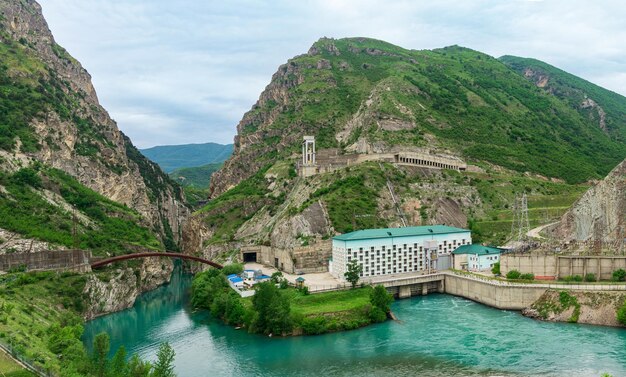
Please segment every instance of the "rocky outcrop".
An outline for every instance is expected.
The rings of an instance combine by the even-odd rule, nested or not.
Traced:
[[[62,248],[46,242],[22,237],[21,235],[0,228],[0,254],[40,252],[60,249]]]
[[[165,238],[170,233],[175,240],[180,240],[181,224],[189,213],[184,201],[182,190],[172,183],[158,167],[144,158],[120,130],[104,108],[100,105],[89,74],[69,53],[56,43],[42,14],[40,5],[33,0],[12,0],[0,2],[0,29],[4,32],[0,38],[7,38],[24,47],[25,52],[44,67],[36,73],[13,72],[17,75],[31,74],[33,80],[59,86],[64,96],[72,101],[69,115],[59,113],[59,109],[50,108],[48,112],[32,120],[31,125],[41,147],[36,151],[20,151],[19,142],[13,157],[29,162],[35,160],[65,171],[75,177],[79,182],[109,198],[135,209],[144,217],[146,224],[155,229]]]
[[[626,301],[626,293],[619,291],[609,291],[605,292],[589,291],[573,291],[547,290],[539,299],[528,308],[524,309],[521,314],[529,317],[541,320],[556,322],[564,322],[581,323],[598,325],[619,327],[623,326],[617,320],[617,311]]]
[[[163,284],[169,282],[173,269],[173,262],[166,258],[146,258],[138,269],[127,268],[87,275],[89,276],[83,291],[86,298],[86,308],[84,312],[84,319],[89,320],[107,314],[126,309],[132,306],[139,295],[144,292],[154,289]]]
[[[578,200],[572,206],[563,216],[558,224],[552,231],[553,235],[564,242],[577,241],[597,241],[610,242],[623,238],[626,230],[626,159],[608,174],[606,178],[591,188]]]

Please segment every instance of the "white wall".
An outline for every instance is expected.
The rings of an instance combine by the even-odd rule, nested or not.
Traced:
[[[471,244],[471,232],[465,232],[416,236],[392,237],[375,239],[355,240],[344,241],[333,239],[333,260],[332,275],[343,281],[347,265],[350,260],[355,258],[363,268],[362,276],[367,277],[427,270],[429,258],[426,254],[425,241],[435,240],[438,255],[448,255],[459,246],[465,244]]]

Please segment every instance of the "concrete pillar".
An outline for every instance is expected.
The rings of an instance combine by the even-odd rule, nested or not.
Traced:
[[[406,298],[411,297],[411,286],[409,285],[399,286],[399,291],[398,297],[401,298]]]
[[[440,280],[438,286],[438,292],[441,293],[445,293],[445,280]]]
[[[427,295],[428,293],[428,287],[427,283],[423,283],[422,286],[422,295]]]

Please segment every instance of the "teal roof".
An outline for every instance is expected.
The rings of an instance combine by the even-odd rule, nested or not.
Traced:
[[[390,228],[372,229],[360,230],[333,237],[334,240],[347,241],[370,239],[375,239],[395,237],[420,236],[434,235],[449,234],[454,233],[469,232],[469,230],[442,225],[433,225],[431,226],[422,226],[398,228]]]
[[[480,245],[481,244],[466,244],[468,245],[463,245],[454,250],[452,254],[476,254],[480,255],[495,254],[500,254],[503,250],[498,248]]]

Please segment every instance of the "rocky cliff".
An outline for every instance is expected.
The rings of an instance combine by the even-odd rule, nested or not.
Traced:
[[[173,262],[165,258],[146,258],[138,268],[126,268],[108,271],[89,275],[83,293],[86,298],[86,306],[83,316],[86,321],[99,316],[126,309],[132,306],[139,295],[144,292],[152,290],[169,281],[173,270]]]
[[[626,301],[626,294],[619,291],[612,292],[576,291],[554,290],[547,290],[539,299],[528,308],[523,310],[522,314],[529,317],[546,321],[580,323],[619,327],[623,326],[617,321],[617,311]]]
[[[612,170],[607,177],[588,190],[563,216],[558,225],[551,231],[556,238],[565,242],[576,241],[600,241],[609,243],[622,240],[626,233],[626,160]]]
[[[36,161],[64,171],[75,177],[79,182],[112,200],[126,205],[142,215],[144,224],[157,231],[166,245],[173,248],[181,233],[181,224],[188,215],[182,192],[158,167],[144,158],[120,130],[99,102],[89,74],[69,53],[56,43],[43,17],[40,5],[32,0],[11,0],[0,2],[0,40],[2,44],[2,84],[23,89],[25,95],[5,98],[17,102],[21,112],[13,125],[8,137],[2,140],[0,155],[5,163],[3,167],[9,171]]]

